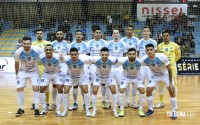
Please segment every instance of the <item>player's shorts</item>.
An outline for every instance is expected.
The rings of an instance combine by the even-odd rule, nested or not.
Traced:
[[[142,79],[141,80],[141,76],[140,76],[133,78],[128,78],[124,76],[123,76],[120,84],[120,88],[127,88],[131,82],[133,86],[134,85],[137,85],[137,88],[144,88],[144,83]]]
[[[111,85],[116,85],[116,80],[114,78],[114,74],[111,73],[108,78],[101,78],[97,73],[94,78],[93,85],[102,86],[100,85],[105,84],[106,88],[107,87]]]
[[[167,74],[162,74],[164,75],[155,76],[157,75],[152,75],[152,76],[149,81],[147,87],[156,87],[158,83],[159,84],[160,82],[164,82],[167,88],[168,86],[169,88],[169,75]],[[172,77],[172,84],[174,84],[174,81]]]
[[[142,66],[140,70],[141,78],[143,81],[144,83],[146,79],[147,81],[151,78],[152,74],[152,73],[149,67],[147,66]]]
[[[60,71],[59,75],[66,75],[67,73],[68,67],[66,63],[60,63]]]
[[[93,64],[89,66],[89,84],[92,84],[94,80],[96,73],[96,66]]]
[[[116,81],[117,85],[120,85],[122,77],[123,70],[122,66],[115,66],[115,64],[112,68],[112,72],[114,73],[114,78]]]
[[[61,77],[60,79],[58,73],[54,74],[51,74],[43,73],[41,79],[40,87],[41,86],[47,86],[50,84],[48,83],[57,84],[63,84],[63,80]]]
[[[64,85],[67,86],[71,86],[84,85],[88,85],[88,82],[86,74],[85,73],[82,77],[78,78],[74,78],[70,76],[69,77],[68,73],[64,79]]]
[[[39,72],[38,71],[34,72],[28,72],[28,73],[23,71],[19,71],[18,74],[17,79],[17,83],[16,88],[19,88],[26,87],[27,81],[29,79],[30,79],[33,86],[40,86],[40,81]]]

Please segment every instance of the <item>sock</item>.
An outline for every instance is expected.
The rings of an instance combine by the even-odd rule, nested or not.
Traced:
[[[127,88],[125,90],[126,99],[126,103],[131,101],[129,99],[130,88],[128,85]]]
[[[172,111],[176,111],[176,108],[177,104],[176,97],[170,97],[171,107],[172,105]]]
[[[62,104],[62,102],[64,102],[64,98],[65,98],[63,94],[64,93],[58,93],[57,98],[57,109],[59,112]]]
[[[86,109],[87,110],[89,110],[90,102],[90,100],[89,93],[84,93],[84,101]]]
[[[74,103],[77,103],[77,98],[78,92],[78,88],[73,88],[73,93]]]
[[[143,110],[143,104],[145,100],[145,94],[139,94],[139,110]]]
[[[120,110],[124,110],[124,93],[119,93],[119,100]]]
[[[19,108],[22,108],[20,109],[24,110],[24,92],[17,92],[17,100]]]
[[[93,95],[92,93],[92,99],[93,111],[96,110],[97,110],[96,105],[97,99],[97,95]]]
[[[102,101],[106,101],[105,97],[106,93],[106,89],[105,85],[103,86],[101,86],[102,97]]]
[[[132,85],[132,104],[136,104],[135,99],[137,91],[138,90],[136,85]]]
[[[117,107],[117,94],[112,94],[113,107],[113,111],[116,111]]]
[[[45,93],[40,93],[40,101],[42,105],[44,111],[45,109],[46,111],[46,97]]]
[[[63,97],[64,109],[68,109],[69,105],[69,94],[63,94]]]
[[[52,98],[53,104],[56,104],[57,91],[57,88],[52,88]]]
[[[147,101],[149,109],[153,111],[153,98],[154,97],[150,96],[148,98],[147,96]]]
[[[34,99],[35,109],[39,109],[39,92],[33,92],[34,94]]]

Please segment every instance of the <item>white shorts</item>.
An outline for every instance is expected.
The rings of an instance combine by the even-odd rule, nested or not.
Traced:
[[[67,73],[68,67],[66,63],[60,63],[60,71],[59,75],[66,75]]]
[[[120,85],[122,77],[123,70],[122,66],[113,66],[112,69],[113,74],[114,72],[114,77],[116,81],[117,85]]]
[[[67,86],[65,85],[70,86],[84,85],[88,85],[88,83],[87,76],[85,75],[81,76],[83,77],[77,78],[72,78],[71,76],[67,75],[66,76],[64,79],[64,85]]]
[[[98,74],[96,74],[93,82],[93,85],[102,86],[100,85],[105,84],[106,88],[107,87],[111,85],[116,85],[116,80],[114,79],[114,75],[113,74],[109,74],[111,75],[106,79],[101,78]]]
[[[137,88],[144,88],[144,83],[141,78],[140,76],[136,77],[132,79],[128,78],[124,76],[123,76],[120,84],[120,88],[127,88],[131,82],[133,85],[137,85]]]
[[[23,71],[19,71],[18,74],[16,81],[17,79],[17,83],[16,88],[19,88],[26,87],[27,81],[29,79],[30,79],[33,86],[40,86],[40,81],[39,72],[28,72],[28,73]]]
[[[96,73],[96,66],[93,64],[89,66],[89,78],[88,79],[90,84],[92,84],[94,80]]]
[[[146,79],[149,80],[150,80],[150,79],[152,75],[152,73],[149,67],[147,66],[142,66],[140,70],[141,77],[144,82]]]
[[[152,76],[149,81],[147,87],[156,87],[158,83],[159,84],[160,82],[164,82],[167,88],[168,86],[169,88],[169,75],[167,74],[163,74],[165,75],[155,76],[157,75],[152,75]],[[172,80],[173,82],[172,83],[174,84],[174,80]]]
[[[62,78],[59,78],[58,72],[57,74],[51,74],[43,73],[41,79],[40,87],[41,86],[47,86],[50,84],[48,83],[57,84],[62,84],[63,82]]]

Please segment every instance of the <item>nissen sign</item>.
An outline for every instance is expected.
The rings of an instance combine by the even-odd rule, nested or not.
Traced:
[[[188,5],[186,4],[137,4],[137,16],[138,20],[143,21],[145,21],[147,16],[150,16],[151,17],[157,13],[161,15],[162,18],[164,16],[162,15],[167,15],[168,19],[179,14],[180,13],[185,13],[187,16],[187,9]]]

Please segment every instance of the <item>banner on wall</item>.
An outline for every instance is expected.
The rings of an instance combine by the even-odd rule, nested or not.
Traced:
[[[14,58],[15,57],[0,57],[0,73],[4,73],[2,72],[9,73],[14,73],[15,72],[14,61],[15,63]]]
[[[186,4],[137,4],[137,19],[140,21],[146,21],[146,18],[148,15],[151,19],[153,15],[156,15],[156,13],[160,14],[161,18],[162,17],[165,15],[167,15],[167,19],[169,20],[174,18],[172,17],[175,16],[179,14],[180,13],[185,13],[187,16],[187,11],[188,5]]]
[[[178,61],[177,62],[177,69],[178,75],[200,75],[200,58],[182,58]]]

